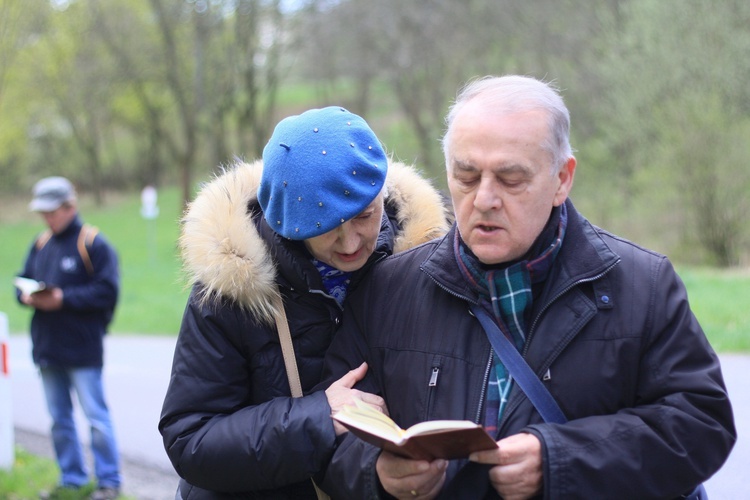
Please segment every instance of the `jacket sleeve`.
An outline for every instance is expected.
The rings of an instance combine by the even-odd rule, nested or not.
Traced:
[[[330,457],[335,443],[335,436],[325,393],[319,392],[301,398],[277,397],[261,404],[252,404],[250,362],[239,343],[238,337],[257,333],[252,329],[263,328],[246,320],[247,316],[236,310],[213,313],[195,302],[194,292],[187,306],[176,346],[170,383],[165,399],[159,426],[167,453],[179,475],[195,486],[218,492],[242,492],[276,488],[307,479],[320,470]]]
[[[93,311],[106,311],[113,310],[117,302],[119,290],[119,278],[118,257],[113,247],[99,233],[94,240],[89,252],[94,271],[93,277],[80,284],[63,285],[63,307],[68,310],[80,312]]]
[[[376,470],[375,464],[380,453],[380,449],[361,440],[348,432],[342,436],[323,478],[321,488],[333,498],[381,498],[384,494]],[[364,287],[347,302],[343,321],[326,354],[323,381],[319,387],[326,387],[349,371],[367,360],[367,345],[361,330],[361,322],[367,322],[356,311],[366,310],[368,290]],[[354,388],[367,392],[382,395],[376,379],[369,369],[368,373]]]
[[[625,311],[630,318],[643,317],[626,322],[633,331],[625,331],[621,342],[638,336],[642,337],[640,352],[628,354],[619,346],[618,363],[635,363],[634,400],[613,414],[589,415],[579,418],[572,414],[569,423],[532,425],[530,430],[544,441],[545,498],[596,498],[605,495],[609,498],[675,498],[709,478],[725,461],[736,439],[731,406],[725,388],[718,359],[689,307],[686,290],[666,258],[650,260],[649,277],[637,276],[641,271],[625,269],[629,279],[638,284],[631,293],[641,293],[648,296],[647,311]],[[623,392],[631,392],[629,376],[621,380]],[[595,393],[575,398],[598,398]],[[618,370],[622,368],[602,366],[602,370]]]

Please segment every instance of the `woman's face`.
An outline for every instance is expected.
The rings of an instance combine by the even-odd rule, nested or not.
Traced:
[[[330,231],[321,235],[304,240],[304,244],[308,250],[316,259],[345,272],[351,272],[362,268],[374,250],[380,230],[383,207],[383,197],[382,192],[358,215]]]

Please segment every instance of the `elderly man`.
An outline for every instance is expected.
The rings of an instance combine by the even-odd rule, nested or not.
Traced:
[[[508,76],[483,78],[463,88],[449,114],[443,144],[456,224],[446,237],[391,258],[376,267],[352,303],[327,357],[327,368],[333,378],[367,360],[370,370],[358,388],[383,395],[393,419],[403,428],[428,419],[466,419],[480,423],[497,439],[497,449],[472,453],[467,460],[412,461],[378,449],[350,435],[341,441],[325,476],[324,489],[335,498],[366,498],[390,495],[400,498],[590,498],[676,498],[689,493],[719,469],[729,454],[736,437],[731,409],[717,358],[689,306],[685,288],[667,258],[597,228],[578,213],[569,198],[577,165],[569,143],[569,113],[557,91],[534,78]],[[472,309],[486,312],[514,345],[560,407],[568,423],[546,423],[499,358]]]

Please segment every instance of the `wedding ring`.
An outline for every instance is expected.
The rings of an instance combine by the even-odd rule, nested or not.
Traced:
[[[417,495],[418,497],[418,492],[415,490],[411,490],[410,492],[412,496],[416,497]]]

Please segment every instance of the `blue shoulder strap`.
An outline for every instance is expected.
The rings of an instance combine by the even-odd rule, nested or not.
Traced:
[[[566,423],[567,419],[552,396],[532,370],[512,343],[502,332],[488,312],[478,305],[472,303],[471,310],[480,322],[493,348],[508,371],[547,423]]]

